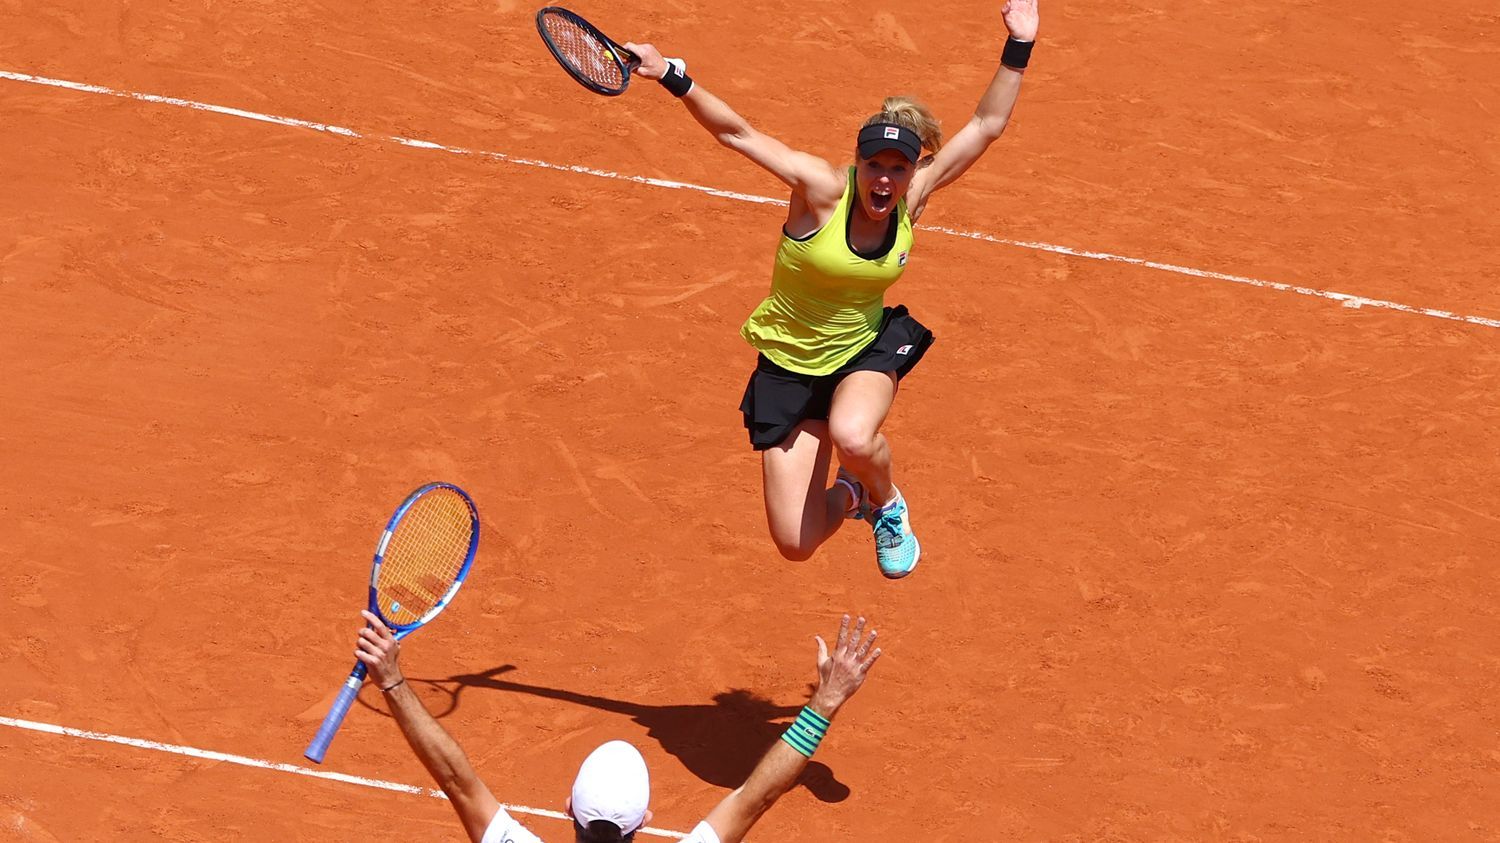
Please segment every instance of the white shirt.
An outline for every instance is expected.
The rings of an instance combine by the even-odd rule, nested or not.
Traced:
[[[482,843],[543,843],[540,839],[520,825],[504,808],[499,808],[483,835]]]
[[[501,807],[497,812],[484,834],[481,843],[543,843],[540,839],[526,829]],[[698,824],[688,836],[682,839],[679,843],[720,843],[720,839],[712,827],[705,821]]]
[[[688,836],[681,841],[681,843],[720,843],[720,839],[715,831],[710,824],[705,821],[699,823]]]

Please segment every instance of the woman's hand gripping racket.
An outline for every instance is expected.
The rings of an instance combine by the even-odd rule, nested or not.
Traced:
[[[548,49],[564,70],[587,89],[606,96],[618,96],[627,90],[632,72],[642,63],[640,57],[622,45],[612,40],[596,27],[575,13],[560,7],[550,6],[540,10],[536,17],[537,28]]]
[[[466,579],[478,548],[479,526],[477,511],[467,493],[452,484],[432,483],[420,487],[405,499],[390,519],[375,551],[369,587],[369,609],[400,639],[432,620],[444,609]],[[332,740],[353,703],[368,671],[365,664],[357,662],[304,754],[310,760],[321,763]]]

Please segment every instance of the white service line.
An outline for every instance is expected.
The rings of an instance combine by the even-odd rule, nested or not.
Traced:
[[[219,752],[32,721],[0,716],[0,725],[37,732],[91,740],[227,763],[288,773],[365,787],[442,799],[448,798],[439,790],[286,764]],[[502,805],[509,812],[569,821],[567,814],[550,810],[511,805]],[[640,831],[646,834],[677,839],[684,837],[683,833],[643,826]]]
[[[118,90],[107,87],[0,70],[0,78],[27,83],[186,108],[292,127],[304,128],[345,137],[373,140],[456,154],[483,157],[518,165],[626,181],[662,188],[695,191],[718,197],[759,204],[787,205],[785,200],[718,189],[689,183],[624,174],[576,165],[563,165],[490,151],[470,149],[392,135],[358,132],[344,127],[266,114],[172,97]],[[978,232],[963,231],[939,226],[920,226],[925,230],[975,240],[1093,260],[1122,263],[1191,277],[1215,280],[1336,301],[1348,308],[1376,308],[1500,329],[1500,320],[1370,298],[1358,295],[1264,280],[1137,258],[1046,243],[1015,240]]]

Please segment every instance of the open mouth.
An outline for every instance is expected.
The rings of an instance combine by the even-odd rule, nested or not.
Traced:
[[[870,194],[870,205],[873,210],[878,213],[882,213],[891,209],[895,205],[894,194],[887,188],[876,187],[871,189]]]

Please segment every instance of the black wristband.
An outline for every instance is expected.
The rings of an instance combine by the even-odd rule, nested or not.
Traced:
[[[680,98],[686,95],[694,85],[693,80],[685,73],[685,64],[680,60],[668,60],[666,72],[658,82],[675,97]]]
[[[1027,67],[1034,43],[1021,41],[1008,37],[1002,55],[1002,64],[1013,69],[1021,70]]]
[[[388,693],[392,691],[396,688],[405,683],[404,677],[388,687],[381,687],[382,693]]]

